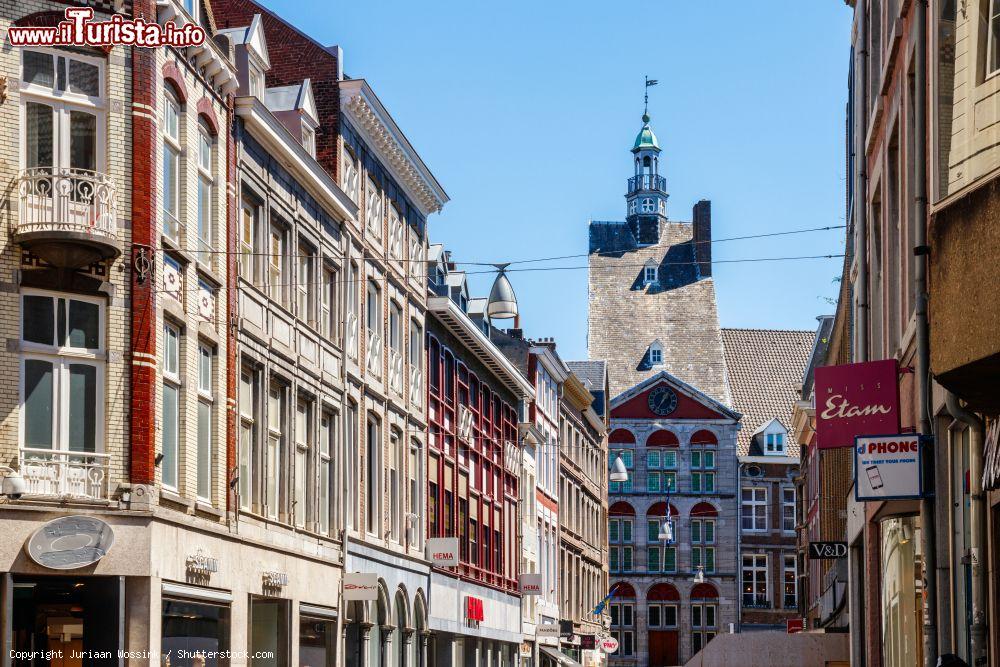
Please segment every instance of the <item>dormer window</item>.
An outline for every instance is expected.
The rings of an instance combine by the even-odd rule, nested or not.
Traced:
[[[650,345],[648,352],[648,360],[651,367],[659,366],[663,364],[663,349],[661,343],[657,340]]]
[[[647,286],[655,284],[658,282],[658,266],[652,259],[647,261],[643,268],[642,281],[643,286]]]
[[[302,132],[302,144],[305,149],[312,157],[316,157],[315,131],[311,128],[304,124],[303,123]]]
[[[769,453],[784,453],[784,433],[768,433],[766,436],[766,451]]]

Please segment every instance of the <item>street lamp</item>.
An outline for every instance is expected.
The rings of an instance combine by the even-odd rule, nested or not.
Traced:
[[[608,479],[612,482],[627,482],[629,478],[628,471],[622,458],[621,453],[619,453],[613,463],[611,472]]]
[[[669,543],[673,541],[674,537],[674,531],[672,522],[669,516],[662,523],[658,535],[658,539]]]
[[[487,315],[492,319],[515,319],[518,315],[518,307],[515,293],[505,273],[508,263],[495,265],[499,272],[491,289],[487,306]]]

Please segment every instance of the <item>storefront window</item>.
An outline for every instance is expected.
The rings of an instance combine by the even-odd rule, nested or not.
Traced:
[[[920,538],[916,517],[884,520],[881,524],[882,548],[882,573],[883,663],[884,667],[917,667],[922,664],[921,609],[919,582],[921,575],[921,555],[919,551]]]
[[[251,601],[250,634],[250,652],[256,654],[252,662],[254,667],[288,667],[289,627],[289,612],[287,600],[254,598]]]
[[[311,617],[304,615],[300,615],[299,628],[299,667],[331,667],[335,666],[336,630],[336,621],[331,619]]]
[[[228,606],[164,598],[162,605],[162,619],[161,650],[163,655],[170,655],[170,667],[192,667],[196,665],[208,667],[219,667],[230,664],[226,659],[220,657],[219,652],[229,651],[230,611]],[[197,655],[204,659],[196,663]]]

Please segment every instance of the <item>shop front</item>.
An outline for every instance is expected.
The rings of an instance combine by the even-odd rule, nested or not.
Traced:
[[[436,666],[477,667],[516,667],[522,648],[520,597],[442,573],[434,570],[431,574],[430,625]]]

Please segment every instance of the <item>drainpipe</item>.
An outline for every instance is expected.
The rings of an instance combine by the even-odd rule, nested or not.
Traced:
[[[969,473],[970,495],[970,547],[972,623],[970,630],[971,638],[971,665],[985,664],[987,659],[988,643],[986,635],[986,580],[983,568],[983,559],[986,547],[986,537],[985,528],[986,522],[982,483],[984,428],[983,421],[974,413],[961,406],[957,397],[950,392],[946,392],[946,406],[949,413],[958,421],[967,425],[970,431]]]
[[[867,187],[865,135],[867,128],[868,90],[867,71],[868,67],[867,32],[868,28],[864,3],[855,3],[856,11],[861,16],[857,21],[857,47],[855,51],[854,92],[851,102],[853,109],[853,162],[854,166],[853,209],[855,244],[855,254],[858,264],[858,271],[854,294],[858,302],[854,308],[854,362],[867,361],[867,283],[868,279],[866,260],[867,226],[866,215]],[[867,622],[863,615],[865,590],[863,583],[865,579],[864,557],[858,565],[853,557],[849,563],[849,603],[851,664],[861,666],[866,665],[866,634],[862,631]]]
[[[914,171],[916,191],[914,204],[916,220],[914,246],[915,263],[914,284],[916,327],[916,372],[918,380],[919,432],[922,436],[932,436],[930,413],[931,379],[927,306],[927,193],[926,174],[927,132],[926,108],[927,104],[927,0],[917,0],[914,6],[916,28],[914,121],[915,149]],[[924,662],[927,667],[936,667],[938,656],[938,630],[939,626],[937,545],[935,519],[935,474],[936,470],[933,441],[928,437],[930,445],[924,452],[924,497],[920,500],[921,543],[924,560],[923,581],[926,609],[924,631]]]

